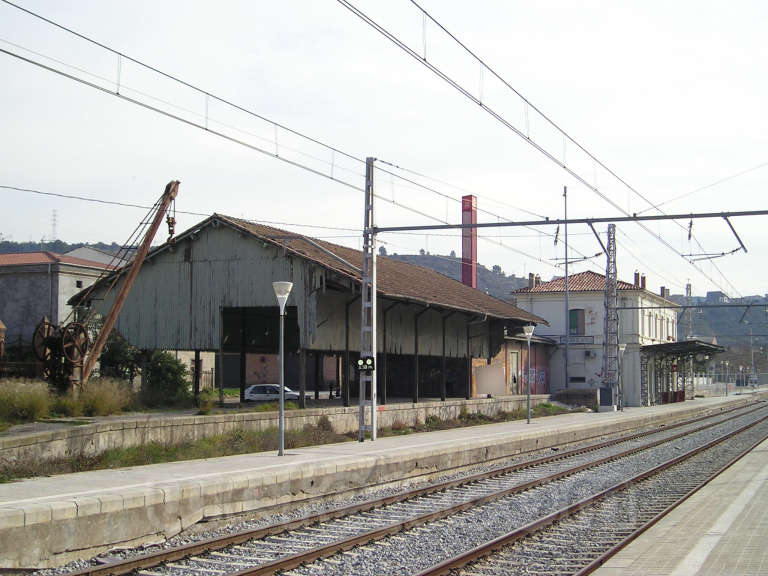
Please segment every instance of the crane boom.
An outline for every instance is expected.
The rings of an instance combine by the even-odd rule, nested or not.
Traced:
[[[171,203],[175,199],[178,192],[179,181],[174,180],[168,183],[162,196],[156,213],[152,222],[144,237],[135,257],[119,289],[112,306],[95,341],[92,349],[83,366],[81,378],[81,385],[86,383],[104,347],[134,281],[147,255],[152,241]]]

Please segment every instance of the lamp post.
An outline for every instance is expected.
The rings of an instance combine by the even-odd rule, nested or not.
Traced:
[[[534,330],[534,325],[530,324],[524,326],[523,329],[525,336],[527,340],[528,354],[527,389],[527,423],[530,424],[531,416],[531,407],[530,403],[531,393],[530,389],[531,385],[531,340]]]
[[[280,337],[279,347],[280,365],[279,384],[280,388],[279,401],[279,447],[278,456],[284,456],[284,326],[285,306],[293,285],[291,282],[284,281],[272,282],[273,287],[280,309]]]
[[[619,372],[618,377],[618,396],[619,410],[623,412],[623,356],[626,349],[626,343],[622,343],[618,345],[618,352],[619,350],[618,358],[619,362],[618,363]]]
[[[726,373],[725,392],[727,397],[728,396],[729,366],[729,361],[727,360],[725,361]]]

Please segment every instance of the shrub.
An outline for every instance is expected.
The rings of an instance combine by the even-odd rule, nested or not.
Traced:
[[[132,380],[134,375],[138,370],[138,363],[140,355],[140,351],[126,340],[117,330],[113,329],[109,335],[99,358],[99,371],[101,376]],[[98,331],[103,323],[100,318],[93,323],[94,330]]]
[[[171,354],[163,351],[156,351],[151,354],[150,360],[145,369],[144,381],[141,390],[141,401],[148,406],[158,406],[181,405],[189,404],[191,398],[188,383],[186,379],[187,371],[186,367]]]
[[[199,393],[198,400],[198,414],[202,415],[209,414],[213,409],[218,399],[218,395],[211,390],[204,390]]]
[[[120,412],[128,408],[132,401],[131,394],[126,384],[118,380],[105,378],[99,378],[88,381],[80,394],[79,400],[82,406],[82,412],[87,416],[102,416]]]
[[[51,400],[47,383],[30,380],[9,380],[0,381],[0,419],[10,422],[28,422],[37,420],[48,415],[51,407]]]
[[[55,396],[53,411],[57,414],[68,416],[82,416],[83,412],[83,406],[81,401],[77,399],[70,393],[66,393]]]

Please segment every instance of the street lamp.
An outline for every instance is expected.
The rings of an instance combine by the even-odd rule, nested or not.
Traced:
[[[530,388],[531,384],[530,379],[531,381],[531,340],[534,330],[534,325],[531,324],[523,326],[523,330],[527,340],[528,350],[528,362],[527,385],[527,423],[530,424],[531,416],[530,396],[531,396]]]
[[[291,282],[283,281],[272,282],[273,287],[280,309],[280,337],[279,347],[280,365],[279,384],[280,388],[279,403],[279,447],[278,456],[284,456],[284,326],[285,306],[293,285]]]
[[[623,412],[623,356],[626,349],[626,343],[622,343],[618,345],[619,354],[618,355],[619,365],[618,392],[619,410]]]

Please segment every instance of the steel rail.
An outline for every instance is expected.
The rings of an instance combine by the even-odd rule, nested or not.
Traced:
[[[207,552],[219,550],[254,540],[367,511],[499,476],[577,456],[622,443],[653,435],[661,431],[657,428],[578,448],[447,481],[405,492],[302,517],[291,521],[190,543],[168,550],[162,550],[73,572],[70,576],[120,576],[128,573]],[[722,423],[718,420],[691,430],[638,447],[508,489],[464,502],[458,506],[472,507],[567,476],[600,464],[636,453]],[[347,541],[338,541],[325,547],[330,553],[313,558],[317,559],[358,545],[360,538],[369,541],[415,526],[413,522],[421,519],[421,524],[438,518],[434,515],[453,508],[426,514],[385,528],[364,533]],[[750,414],[764,407],[762,402],[746,411],[747,406],[740,406],[686,420],[667,426],[663,430],[672,430],[739,411],[739,416]],[[294,565],[312,560],[308,556],[310,552],[320,553],[317,548],[301,554],[287,557],[283,560],[303,558]],[[276,561],[237,574],[264,574],[258,569],[270,567],[275,572]],[[283,565],[279,569],[294,567]],[[453,514],[461,510],[457,506]]]
[[[629,479],[620,482],[600,492],[545,516],[486,543],[456,556],[418,573],[416,576],[443,576],[460,569],[472,562],[490,555],[528,536],[536,533],[553,524],[577,513],[614,494],[622,491],[639,482],[666,470],[677,464],[717,445],[767,420],[768,415],[756,421],[750,423],[663,463],[638,474]],[[766,439],[768,434],[737,456],[740,458]],[[597,569],[598,565],[591,569]]]
[[[766,439],[763,438],[752,445],[735,456],[724,466],[715,472],[688,492],[675,502],[667,507],[642,526],[635,530],[623,540],[612,547],[607,551],[575,574],[573,576],[586,576],[602,566],[608,560],[657,523],[677,507],[731,467]]]

